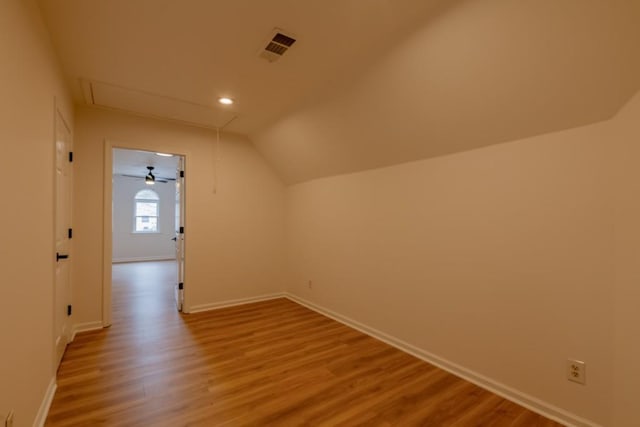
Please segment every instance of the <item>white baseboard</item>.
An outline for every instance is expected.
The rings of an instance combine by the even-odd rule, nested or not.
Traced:
[[[292,301],[375,338],[459,377],[546,417],[553,420],[571,427],[602,427],[597,424],[527,394],[514,389],[499,382],[454,363],[366,325],[290,293],[285,293],[285,297]]]
[[[175,260],[175,256],[168,256],[158,256],[136,257],[113,258],[111,263],[124,263],[134,262],[157,261],[168,261]]]
[[[57,386],[56,381],[55,375],[50,381],[44,397],[37,414],[32,427],[40,427],[44,426],[50,407],[54,397]]]
[[[187,313],[195,313],[218,309],[257,302],[265,301],[279,298],[283,298],[287,295],[283,292],[278,293],[270,294],[259,296],[239,299],[223,301],[214,303],[191,306]]]
[[[71,343],[74,340],[77,333],[90,331],[95,330],[103,329],[103,325],[102,321],[95,321],[93,322],[89,322],[77,324],[73,325],[70,340]]]

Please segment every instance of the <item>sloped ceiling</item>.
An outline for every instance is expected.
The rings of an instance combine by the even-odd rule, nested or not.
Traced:
[[[77,102],[85,103],[78,79],[95,81],[217,109],[217,96],[235,97],[237,104],[223,112],[236,117],[224,130],[247,134],[285,180],[290,183],[437,156],[583,125],[612,117],[640,87],[640,0],[329,0],[317,1],[199,0],[166,1],[150,0],[40,0],[41,7]],[[279,62],[268,63],[258,55],[273,27],[283,28],[299,40]]]
[[[269,127],[252,135],[253,141],[288,183],[295,183],[321,177],[390,165],[462,151],[574,127],[611,118],[640,88],[640,1],[628,0],[484,0],[462,2],[431,19],[349,84],[335,89],[321,100],[285,115]]]
[[[77,104],[86,102],[79,79],[127,91],[121,96],[135,97],[135,113],[145,114],[143,103],[147,103],[147,115],[156,117],[160,114],[152,99],[174,100],[176,105],[169,105],[164,109],[185,112],[185,105],[209,107],[213,117],[227,111],[238,117],[224,127],[226,131],[248,134],[270,123],[308,98],[341,80],[345,74],[356,73],[370,62],[372,58],[415,28],[438,7],[448,2],[440,0],[333,0],[311,1],[287,0],[38,0]],[[259,57],[276,27],[298,40],[279,61],[271,63]],[[233,97],[237,102],[231,107],[222,107],[216,102],[219,96]],[[214,126],[226,124],[226,120],[211,120]],[[192,121],[202,123],[202,118],[194,117]],[[182,121],[191,121],[182,115]]]

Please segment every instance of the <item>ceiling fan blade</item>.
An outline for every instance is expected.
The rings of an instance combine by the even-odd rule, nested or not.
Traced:
[[[167,178],[163,177],[159,177],[155,176],[155,182],[167,183],[170,181],[174,181],[177,179],[168,177]],[[113,175],[124,177],[140,179],[144,179],[146,177],[142,175],[118,174],[115,174]]]

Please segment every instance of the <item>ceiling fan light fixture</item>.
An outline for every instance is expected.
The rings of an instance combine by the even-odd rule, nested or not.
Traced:
[[[153,166],[147,166],[147,168],[149,171],[149,172],[145,177],[145,184],[150,185],[154,185],[155,183],[155,177],[152,172],[154,168]]]

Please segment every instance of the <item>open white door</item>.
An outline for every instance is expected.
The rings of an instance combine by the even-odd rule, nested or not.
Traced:
[[[56,136],[55,141],[55,198],[56,202],[55,209],[55,246],[56,256],[54,292],[54,340],[56,363],[56,368],[59,364],[70,338],[71,294],[70,285],[70,261],[69,257],[70,249],[71,228],[72,154],[72,147],[71,132],[60,112],[56,110],[55,132]]]
[[[177,279],[175,287],[175,298],[178,311],[183,311],[184,295],[184,220],[185,214],[184,180],[184,157],[180,156],[178,160],[178,164],[176,172],[176,195],[175,218],[175,242],[177,270]]]

